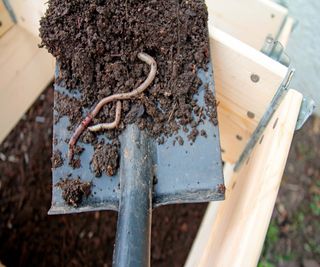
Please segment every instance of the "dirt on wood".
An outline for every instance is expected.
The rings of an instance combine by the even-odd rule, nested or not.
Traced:
[[[46,47],[50,53],[56,57],[59,63],[60,73],[56,81],[60,85],[66,86],[72,95],[78,88],[81,94],[80,100],[57,93],[55,97],[56,101],[56,121],[62,116],[68,116],[71,123],[70,129],[74,130],[89,110],[103,98],[118,93],[130,92],[145,80],[150,70],[148,65],[140,61],[137,57],[138,52],[145,52],[156,60],[158,69],[155,80],[145,92],[134,99],[122,101],[122,109],[121,122],[116,130],[109,130],[104,133],[110,139],[117,139],[119,135],[125,128],[127,124],[136,123],[141,130],[146,130],[152,136],[158,139],[158,143],[164,143],[166,137],[176,134],[178,130],[184,126],[189,125],[193,127],[189,140],[194,142],[199,133],[196,128],[205,118],[204,113],[193,96],[199,93],[200,80],[196,74],[200,68],[206,69],[210,58],[207,22],[208,18],[207,9],[204,0],[163,0],[157,1],[151,0],[143,1],[139,0],[123,1],[119,0],[105,1],[78,0],[72,1],[50,0],[48,9],[45,16],[41,21],[40,35],[42,39],[41,46]],[[114,120],[116,103],[110,103],[103,108],[93,123],[111,122]],[[213,94],[206,96],[207,112],[212,123],[217,123],[215,108],[216,103]],[[97,134],[91,134],[88,140],[86,131],[81,137],[82,141],[90,142],[96,147]],[[183,144],[185,140],[178,139],[179,144]],[[206,95],[211,93],[206,89]],[[112,173],[117,171],[113,168]]]

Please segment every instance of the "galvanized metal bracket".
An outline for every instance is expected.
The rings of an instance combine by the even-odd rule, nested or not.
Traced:
[[[234,171],[238,171],[248,157],[258,141],[262,135],[264,131],[272,117],[274,113],[280,104],[282,100],[289,88],[289,86],[295,72],[295,70],[290,68],[286,77],[280,86],[273,98],[266,111],[252,135],[247,144],[244,150],[240,156],[236,164],[235,163]]]
[[[285,51],[285,50],[282,44],[274,39],[273,37],[269,36],[266,39],[262,49],[261,48],[261,52],[267,55],[271,58],[288,67],[290,66],[290,58]],[[296,129],[297,130],[301,129],[304,124],[307,120],[312,114],[315,109],[315,101],[312,99],[305,97],[304,96],[301,106],[300,112],[298,118]],[[278,35],[280,34],[285,23],[286,19],[285,19],[283,24],[279,31]],[[286,7],[284,4],[285,1],[279,1],[279,5],[280,4]],[[295,28],[298,23],[298,21],[296,20],[293,28]]]
[[[312,114],[314,111],[316,107],[315,102],[313,99],[306,97],[304,97],[302,101],[300,110],[295,130],[300,130],[308,119]]]
[[[12,19],[14,23],[17,23],[17,20],[14,12],[12,7],[11,6],[10,1],[8,0],[3,0],[3,2],[6,8]]]
[[[284,7],[288,8],[288,1],[286,0],[275,0],[275,2]]]
[[[276,41],[270,36],[268,36],[265,41],[263,48],[262,47],[261,52],[265,54],[271,58],[277,61],[285,66],[289,67],[290,65],[290,59],[289,57],[286,53],[283,46],[280,42]]]
[[[290,58],[285,51],[284,48],[280,42],[276,41],[271,37],[267,37],[264,45],[261,51],[263,53],[282,64],[288,67],[290,66]],[[301,105],[301,109],[298,118],[296,129],[297,130],[301,129],[304,124],[307,120],[312,114],[315,109],[315,101],[312,99],[305,97],[304,97]]]
[[[277,91],[272,100],[269,106],[252,135],[244,150],[240,156],[236,164],[235,163],[234,171],[238,171],[243,164],[247,159],[267,126],[272,117],[274,113],[277,109],[284,97],[288,91],[290,83],[294,75],[295,71],[294,69],[289,69],[288,73],[286,77]],[[305,97],[304,97],[302,101],[300,110],[297,121],[296,128],[294,129],[298,130],[301,129],[304,124],[312,114],[315,108],[315,100]]]

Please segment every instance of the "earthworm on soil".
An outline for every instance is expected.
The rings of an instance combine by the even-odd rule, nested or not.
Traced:
[[[99,124],[95,126],[90,127],[89,130],[94,131],[98,131],[102,129],[112,129],[117,127],[120,121],[121,113],[121,102],[118,100],[127,100],[132,98],[143,92],[153,81],[155,77],[157,69],[157,65],[155,61],[152,57],[145,53],[142,52],[138,54],[138,58],[146,63],[151,66],[149,74],[147,78],[139,87],[132,91],[128,93],[124,93],[116,94],[110,96],[102,99],[80,124],[75,131],[69,142],[69,146],[68,157],[71,162],[74,152],[74,147],[79,137],[89,124],[92,120],[99,112],[103,106],[113,101],[117,101],[116,112],[116,117],[114,122],[110,123],[103,124]]]
[[[120,121],[121,117],[121,101],[117,101],[116,106],[116,111],[115,120],[111,123],[103,123],[89,127],[87,128],[91,131],[96,132],[105,129],[112,129],[116,128]]]

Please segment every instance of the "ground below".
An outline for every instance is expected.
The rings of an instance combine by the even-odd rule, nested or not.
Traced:
[[[52,216],[47,215],[51,199],[51,165],[53,88],[49,88],[38,99],[7,138],[0,146],[0,261],[7,266],[111,266],[113,248],[116,226],[116,212],[99,212],[76,215]],[[320,260],[320,160],[320,151],[317,147],[320,142],[320,119],[312,118],[303,129],[295,136],[273,218],[267,237],[260,266],[293,266],[318,267]],[[183,266],[206,208],[206,204],[169,205],[156,209],[153,214],[152,239],[152,266]]]

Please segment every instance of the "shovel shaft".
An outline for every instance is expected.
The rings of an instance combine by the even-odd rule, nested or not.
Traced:
[[[152,162],[148,139],[143,132],[141,132],[134,126],[130,126],[129,133],[131,138],[122,141],[123,151],[121,163],[122,167],[120,175],[120,183],[121,195],[119,205],[119,209],[117,229],[116,240],[113,263],[113,267],[146,267],[150,266],[150,245],[151,225],[152,203]]]

